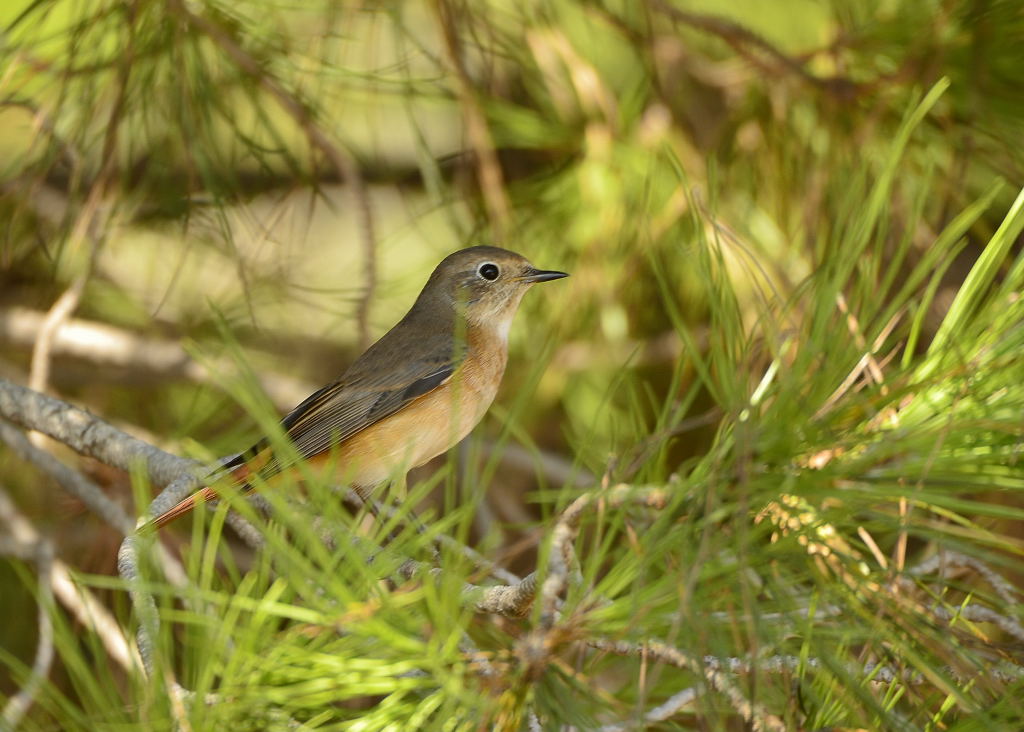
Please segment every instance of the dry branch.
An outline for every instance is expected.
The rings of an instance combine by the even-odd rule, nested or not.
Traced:
[[[51,354],[67,355],[99,364],[123,369],[140,370],[159,377],[184,379],[198,383],[216,383],[211,373],[228,373],[235,369],[235,364],[226,359],[217,359],[209,367],[194,360],[178,342],[167,339],[145,337],[124,329],[83,319],[69,319],[59,324],[49,341]],[[45,313],[22,307],[0,308],[0,340],[23,347],[31,347],[46,318]],[[260,373],[259,378],[260,385],[277,408],[284,410],[290,409],[315,389],[315,385],[280,374]]]
[[[34,543],[27,543],[5,537],[0,537],[0,553],[34,561],[38,569],[38,610],[37,619],[38,637],[36,653],[28,680],[21,686],[20,690],[9,699],[0,716],[4,729],[15,729],[34,702],[35,698],[49,674],[54,655],[53,624],[51,616],[53,601],[53,548],[50,542],[40,538]]]
[[[33,445],[24,434],[0,419],[0,439],[22,458],[53,478],[66,491],[77,498],[95,515],[124,536],[131,534],[137,524],[120,505],[110,499],[97,485],[44,450]],[[187,583],[186,573],[178,560],[160,544],[157,551],[167,577],[175,585],[182,586]]]
[[[434,5],[444,44],[444,48],[457,82],[457,91],[462,110],[466,132],[476,157],[480,187],[491,223],[501,239],[509,224],[510,216],[510,206],[505,190],[504,177],[486,118],[477,96],[476,85],[470,77],[457,29],[459,14],[446,0],[435,0]]]
[[[365,288],[356,312],[362,347],[369,346],[369,310],[376,286],[376,241],[375,224],[370,199],[360,167],[350,152],[332,141],[315,119],[311,107],[289,89],[258,60],[249,53],[232,34],[231,30],[203,14],[194,13],[183,0],[172,0],[169,6],[183,21],[210,39],[241,70],[253,78],[277,103],[305,134],[311,146],[321,151],[334,167],[343,181],[350,187],[355,203],[355,210],[360,229],[364,258],[364,270]]]
[[[793,672],[805,668],[812,669],[829,668],[818,658],[802,658],[790,655],[776,655],[753,660],[738,658],[721,658],[706,656],[701,660],[708,669],[728,671],[735,674],[745,674],[754,672],[771,673]],[[921,673],[905,669],[896,669],[886,664],[869,662],[860,667],[850,666],[847,670],[849,674],[875,684],[887,684],[897,681],[907,684],[933,683],[933,679]],[[1024,679],[1024,666],[1004,661],[987,666],[984,672],[1001,683],[1011,683]],[[947,666],[942,671],[960,683],[968,683],[975,680],[977,674]]]
[[[141,667],[141,660],[125,636],[120,626],[107,609],[94,596],[88,589],[76,583],[71,576],[68,566],[59,559],[53,559],[50,583],[56,597],[74,616],[77,621],[97,635],[110,658],[126,671]],[[17,509],[4,492],[0,489],[0,515],[7,526],[7,532],[14,541],[29,545],[37,545],[41,540],[40,535],[28,520]]]
[[[920,577],[937,571],[940,577],[947,577],[953,569],[969,569],[978,573],[990,584],[1003,601],[1010,607],[1015,607],[1021,605],[1022,593],[1019,589],[980,560],[960,553],[944,549],[937,554],[924,560],[908,571],[910,575]]]
[[[143,466],[154,485],[165,485],[196,469],[198,464],[194,461],[176,456],[122,432],[103,420],[72,405],[7,381],[0,378],[0,415],[24,428],[40,432],[70,447],[81,454],[92,457],[108,465],[128,471],[137,466]]]
[[[672,665],[691,672],[705,679],[710,686],[728,698],[733,707],[754,730],[786,730],[785,725],[781,719],[765,710],[761,705],[747,699],[737,687],[717,668],[701,659],[694,658],[682,650],[657,641],[647,641],[640,643],[632,643],[624,641],[592,640],[586,643],[597,649],[621,655],[643,656]]]
[[[537,579],[536,573],[531,573],[514,585],[502,585],[484,588],[467,585],[463,592],[464,601],[470,603],[478,612],[501,615],[508,617],[523,617],[528,613],[532,605],[536,591]]]
[[[44,317],[37,331],[32,353],[29,382],[30,388],[40,392],[45,391],[49,380],[52,344],[55,333],[76,309],[88,280],[89,271],[78,276],[72,283],[58,298]]]
[[[727,18],[714,15],[691,12],[676,7],[662,0],[653,0],[653,7],[673,20],[718,37],[751,63],[770,71],[783,71],[792,74],[815,87],[845,100],[853,99],[864,86],[844,77],[822,78],[811,73],[800,60],[787,55],[752,30]],[[769,61],[764,65],[757,54],[751,53],[752,48]]]
[[[691,703],[699,696],[697,688],[691,687],[677,693],[661,704],[647,712],[641,720],[637,720],[606,725],[599,728],[597,732],[629,732],[636,729],[642,725],[648,725],[669,719]]]
[[[45,451],[31,444],[24,434],[4,421],[0,421],[0,439],[22,458],[51,476],[69,493],[83,502],[87,508],[125,536],[134,530],[135,521],[131,519],[122,507],[113,501],[94,483],[79,473],[73,470]]]

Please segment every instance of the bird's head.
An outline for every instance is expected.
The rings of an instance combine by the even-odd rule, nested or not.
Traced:
[[[465,314],[466,321],[473,326],[493,327],[501,334],[506,334],[523,295],[534,284],[566,277],[568,273],[537,269],[523,256],[511,251],[491,246],[477,246],[453,252],[435,268],[421,296],[436,302],[435,297]]]

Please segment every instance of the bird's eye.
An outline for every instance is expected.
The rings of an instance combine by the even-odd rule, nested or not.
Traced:
[[[488,262],[481,265],[478,269],[478,274],[483,278],[490,281],[496,280],[500,273],[499,267],[493,263]]]

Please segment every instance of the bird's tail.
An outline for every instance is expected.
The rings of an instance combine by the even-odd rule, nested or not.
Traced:
[[[150,521],[146,526],[154,530],[159,529],[178,518],[188,513],[197,506],[208,501],[217,499],[217,494],[211,487],[204,487],[181,501],[176,505]]]
[[[200,489],[187,497],[168,510],[146,523],[139,531],[145,532],[158,530],[173,521],[188,513],[201,504],[218,499],[218,492],[209,486]],[[253,489],[247,482],[251,474],[248,466],[243,463],[226,473],[215,471],[214,476],[218,473],[222,476],[230,475],[242,492],[247,493]]]

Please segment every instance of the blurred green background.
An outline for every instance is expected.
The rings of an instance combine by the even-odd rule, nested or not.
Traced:
[[[703,618],[774,560],[756,554],[772,540],[754,517],[778,494],[794,490],[864,558],[875,540],[885,555],[926,558],[948,543],[1002,567],[1019,586],[1024,477],[1019,466],[1021,396],[1013,378],[1019,333],[1019,229],[995,234],[1024,182],[1024,6],[1015,0],[524,1],[260,2],[50,0],[0,7],[0,376],[28,384],[44,318],[63,293],[72,292],[67,324],[82,326],[80,338],[55,335],[42,387],[172,451],[206,459],[245,448],[259,433],[232,385],[254,373],[278,415],[329,380],[404,313],[439,258],[459,247],[490,242],[521,252],[539,267],[570,271],[572,279],[530,293],[513,329],[510,364],[497,404],[464,447],[415,473],[421,481],[446,468],[473,505],[464,535],[522,574],[534,568],[552,517],[569,496],[604,479],[669,486],[688,496],[642,544],[664,536],[725,563],[693,598],[673,600]],[[827,692],[778,712],[789,724],[952,728],[1022,685],[938,683],[927,692],[840,693],[845,677],[833,667]],[[9,452],[0,450],[0,485],[81,573],[113,576],[118,536]],[[12,694],[34,649],[35,616],[28,568],[0,565],[1,648],[13,673],[0,690]],[[852,635],[820,641],[843,659],[913,644],[912,669],[944,669],[951,661],[941,632],[910,642],[895,623],[879,631],[867,600]],[[957,330],[928,351],[968,273],[986,246],[1003,252]],[[807,552],[808,537],[788,544],[786,583],[845,583]],[[127,506],[134,506],[128,477],[55,448]],[[910,520],[898,502],[909,484],[948,513]],[[51,679],[87,722],[91,703],[59,661]],[[765,630],[735,621],[736,646],[702,636],[715,652],[741,656]],[[706,709],[675,719],[683,727],[738,729],[734,714]],[[616,680],[605,685],[600,709],[642,708]],[[52,705],[31,718],[44,729],[70,723]],[[599,551],[593,577],[613,572],[619,547]],[[420,506],[442,515],[453,510],[440,486]],[[525,719],[486,707],[480,729]],[[883,384],[858,364],[867,349],[887,376]],[[879,492],[855,500],[845,490],[863,480]],[[925,392],[929,411],[899,418]],[[798,470],[816,459],[828,468],[809,478]],[[662,572],[649,592],[676,593]],[[986,394],[968,415],[962,394]],[[968,580],[953,604],[979,589]],[[784,699],[787,681],[766,683]],[[167,541],[186,544],[187,528]]]

